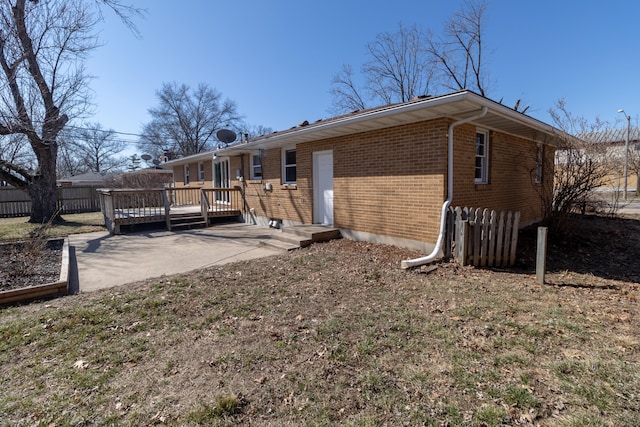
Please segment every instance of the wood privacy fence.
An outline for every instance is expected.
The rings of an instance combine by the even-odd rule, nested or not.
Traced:
[[[520,212],[499,211],[477,208],[463,208],[457,207],[449,209],[447,221],[445,256],[456,258],[461,265],[472,265],[478,267],[500,267],[513,265],[515,261],[519,226]]]
[[[95,186],[63,186],[58,188],[58,204],[61,214],[92,212],[100,211],[100,201]],[[4,187],[0,189],[0,217],[9,217],[28,216],[31,212],[31,200],[27,193],[15,188],[6,188]]]

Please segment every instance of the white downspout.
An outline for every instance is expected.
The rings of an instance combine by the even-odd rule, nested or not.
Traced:
[[[448,160],[447,183],[447,198],[443,204],[441,213],[440,230],[436,244],[432,252],[428,255],[424,257],[408,260],[401,261],[401,268],[406,269],[426,264],[435,260],[439,255],[443,243],[445,232],[447,211],[453,199],[453,129],[462,124],[481,118],[489,111],[485,105],[480,112],[480,113],[471,117],[457,121],[449,125],[448,130],[448,148],[447,152]]]

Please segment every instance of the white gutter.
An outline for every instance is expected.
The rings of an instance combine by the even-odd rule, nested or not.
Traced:
[[[447,180],[448,184],[447,191],[447,198],[443,204],[441,213],[440,230],[436,244],[432,252],[428,255],[424,257],[408,260],[401,261],[401,268],[406,269],[426,264],[432,262],[439,256],[443,242],[445,233],[447,212],[453,198],[453,132],[454,128],[462,124],[481,118],[487,114],[488,110],[488,106],[483,106],[480,113],[471,117],[457,121],[449,125],[448,132],[448,163]]]

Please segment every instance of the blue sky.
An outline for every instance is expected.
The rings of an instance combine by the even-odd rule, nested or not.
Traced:
[[[355,70],[365,61],[366,44],[383,32],[395,32],[400,22],[440,33],[446,21],[462,4],[461,0],[333,1],[279,0],[134,0],[136,5],[147,10],[147,17],[136,21],[142,37],[138,40],[114,17],[107,14],[100,35],[103,45],[92,53],[86,69],[96,78],[91,82],[97,113],[89,120],[120,132],[137,134],[150,118],[146,111],[157,104],[156,92],[165,81],[183,83],[194,87],[203,81],[237,103],[238,110],[249,124],[267,126],[277,130],[286,129],[304,120],[313,121],[331,116],[330,81],[343,64],[352,64]],[[548,109],[563,97],[571,111],[590,120],[598,117],[623,126],[618,109],[623,107],[635,123],[640,114],[640,86],[638,80],[640,68],[640,2],[635,1],[489,0],[484,45],[492,85],[488,96],[511,106],[521,97],[523,105],[531,105],[528,114],[551,124]]]

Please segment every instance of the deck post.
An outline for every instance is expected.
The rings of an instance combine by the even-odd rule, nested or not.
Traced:
[[[171,227],[170,208],[170,204],[168,199],[167,192],[166,188],[161,191],[164,204],[166,226],[168,231],[171,231]]]
[[[207,223],[206,225],[208,226],[208,214],[210,207],[210,203],[204,189],[200,189],[201,196],[200,194],[201,214],[203,218],[203,220]]]

